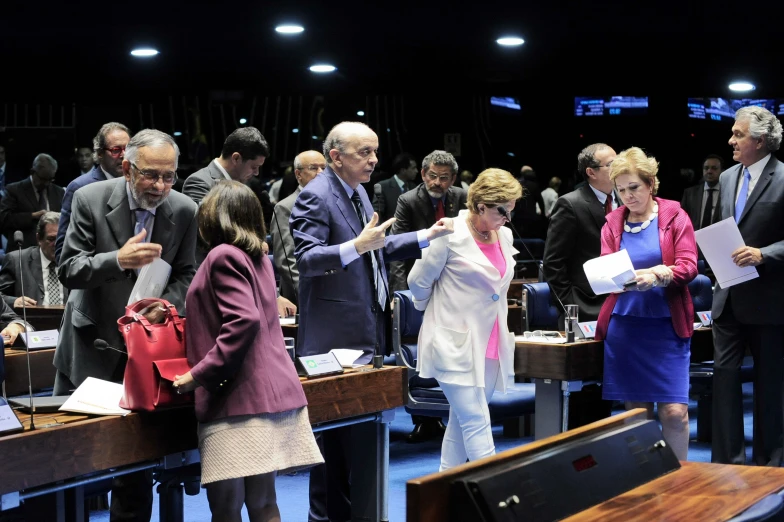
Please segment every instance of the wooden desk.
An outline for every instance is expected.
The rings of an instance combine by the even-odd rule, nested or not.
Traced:
[[[25,496],[26,490],[103,471],[152,461],[160,466],[173,462],[189,464],[197,454],[196,420],[192,408],[179,408],[150,414],[130,414],[124,417],[105,417],[89,418],[77,414],[36,415],[36,430],[0,438],[0,492],[3,507]],[[388,424],[394,416],[394,408],[405,404],[407,393],[407,377],[403,368],[386,367],[377,371],[348,370],[343,375],[303,381],[311,424],[318,431],[357,422],[354,427],[368,444],[357,445],[352,493],[352,505],[358,520],[386,520],[388,483]],[[29,423],[29,416],[20,414],[23,425]],[[64,424],[51,427],[43,427],[56,422]]]
[[[776,468],[681,462],[681,468],[567,518],[564,522],[639,522],[699,520],[703,522],[718,522],[728,520],[744,511],[768,495],[784,489],[784,469]],[[482,470],[501,466],[532,455],[545,454],[557,447],[587,435],[600,433],[614,427],[645,419],[645,410],[637,409],[564,433],[553,436],[439,473],[428,475],[407,482],[407,522],[449,522],[450,486],[456,478]]]
[[[5,348],[5,367],[6,377],[5,384],[7,396],[25,395],[29,393],[26,350],[20,349]],[[33,392],[53,387],[56,370],[53,365],[54,349],[43,349],[30,351],[30,359]]]
[[[26,312],[27,320],[36,330],[43,330],[60,329],[61,324],[64,312],[64,306],[28,306]],[[14,310],[21,318],[23,315],[23,308],[14,308]]]

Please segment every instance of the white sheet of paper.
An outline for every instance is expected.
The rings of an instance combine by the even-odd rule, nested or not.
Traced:
[[[732,252],[745,245],[733,216],[694,232],[697,242],[721,287],[726,288],[758,277],[757,267],[738,267],[733,261],[731,256]]]
[[[354,361],[364,354],[363,350],[349,349],[333,349],[329,351],[334,354],[342,367],[347,368],[354,368],[364,366],[360,364],[354,364]]]
[[[280,323],[282,326],[285,325],[295,325],[296,323],[296,317],[291,317],[283,318],[279,318]]]
[[[140,269],[137,279],[129,298],[128,305],[145,298],[160,298],[167,284],[171,271],[171,267],[167,262],[160,258],[156,258],[153,262]]]
[[[634,268],[628,254],[625,249],[618,252],[592,259],[584,263],[583,268],[589,283],[595,294],[599,295],[623,291],[623,284],[635,278]]]
[[[548,337],[550,336],[533,337],[527,338],[522,335],[515,335],[515,342],[521,342],[543,344],[541,343],[556,344],[565,344],[568,340],[564,337]]]
[[[88,377],[74,392],[58,410],[63,411],[99,415],[126,415],[131,412],[118,406],[124,390],[123,385],[99,379]]]

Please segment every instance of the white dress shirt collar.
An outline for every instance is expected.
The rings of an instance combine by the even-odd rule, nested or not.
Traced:
[[[222,165],[218,162],[217,157],[213,162],[219,170],[223,175],[225,179],[231,181],[232,179],[228,173]]]

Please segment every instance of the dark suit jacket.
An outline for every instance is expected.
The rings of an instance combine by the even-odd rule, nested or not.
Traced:
[[[58,265],[64,242],[66,232],[70,223],[71,209],[73,196],[76,191],[85,186],[99,181],[103,181],[107,179],[105,175],[99,166],[95,166],[91,171],[80,176],[68,184],[64,194],[60,211],[60,217],[55,248],[55,259]]]
[[[392,177],[385,180],[378,182],[374,187],[373,205],[374,211],[379,214],[379,222],[381,223],[395,216],[398,199],[403,193],[400,188],[393,176]],[[403,183],[407,192],[415,186],[409,182]]]
[[[11,244],[15,230],[21,230],[24,234],[24,248],[37,245],[35,231],[38,220],[31,217],[32,213],[38,211],[38,202],[32,181],[29,177],[21,181],[6,186],[7,195],[0,202],[0,229]],[[59,212],[64,195],[64,188],[51,183],[47,189],[47,195],[50,211]]]
[[[16,250],[8,252],[4,258],[0,272],[0,293],[2,293],[3,299],[13,309],[15,298],[25,295],[35,300],[38,305],[43,305],[44,295],[45,295],[40,247],[36,245],[22,250],[21,255],[23,271],[20,275],[20,253]],[[63,286],[63,303],[67,301],[68,290]],[[24,294],[22,292],[22,281],[24,285]]]
[[[784,325],[784,301],[781,297],[781,291],[784,285],[784,203],[784,165],[772,155],[749,197],[737,226],[746,245],[761,249],[764,262],[757,267],[759,277],[725,289],[716,283],[711,315],[714,320],[721,317],[726,301],[729,295],[734,319],[743,324],[754,325]],[[721,218],[734,217],[735,201],[739,180],[742,175],[743,165],[735,165],[720,175],[721,197]]]
[[[293,363],[286,350],[277,311],[275,282],[272,266],[266,254],[253,258],[235,246],[224,244],[211,250],[197,272],[187,293],[186,351],[193,377],[203,386],[196,390],[196,416],[199,421],[204,422],[231,416],[282,412],[305,406],[307,402]]]
[[[203,199],[214,185],[221,181],[226,179],[213,160],[204,168],[188,176],[183,185],[182,193],[189,197],[199,206]]]
[[[89,376],[111,381],[124,366],[125,356],[112,350],[97,351],[93,344],[96,339],[104,340],[113,347],[122,351],[124,342],[117,326],[117,319],[123,315],[136,279],[135,270],[121,270],[117,260],[117,252],[133,235],[134,225],[128,200],[125,178],[94,183],[75,192],[72,210],[72,222],[67,231],[58,274],[61,281],[70,290],[54,360],[54,366],[77,387]],[[172,191],[156,210],[151,242],[162,245],[161,258],[172,266],[170,277],[161,297],[174,305],[181,315],[185,313],[184,305],[186,292],[195,272],[196,214],[197,207],[190,199],[179,193]]]
[[[704,193],[705,183],[703,182],[696,186],[687,188],[684,192],[681,203],[681,207],[686,211],[690,218],[694,229],[697,230],[701,228],[702,214],[702,202]],[[721,199],[720,184],[713,187],[719,191],[717,203],[712,215],[711,224],[715,223],[721,219]]]
[[[363,229],[350,198],[334,171],[329,167],[304,188],[295,202],[290,221],[300,275],[299,288],[300,319],[297,343],[297,354],[302,355],[325,353],[334,348],[362,349],[365,353],[364,360],[369,360],[375,346],[381,351],[385,349],[384,326],[378,324],[376,298],[371,265],[361,257],[343,267],[340,258],[340,245],[356,238]],[[387,236],[384,248],[376,251],[385,285],[387,284],[384,258],[390,260],[421,256],[416,234],[412,232],[395,236]],[[357,187],[368,222],[372,217],[372,206],[362,185]]]
[[[575,304],[579,306],[580,321],[592,321],[597,319],[606,296],[596,296],[592,290],[583,269],[585,261],[601,256],[601,230],[605,223],[604,208],[587,182],[580,188],[559,198],[553,207],[546,239],[543,266],[544,279],[564,304]],[[550,298],[554,305],[563,313],[556,299]]]
[[[394,215],[397,219],[390,229],[393,235],[416,231],[429,228],[435,223],[435,210],[424,183],[400,196]],[[390,286],[392,292],[399,290],[408,290],[407,277],[413,266],[414,260],[390,262]],[[466,191],[461,188],[453,186],[448,189],[445,199],[445,217],[455,218],[461,210],[466,209]]]

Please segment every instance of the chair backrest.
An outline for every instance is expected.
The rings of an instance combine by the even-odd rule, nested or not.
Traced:
[[[413,337],[418,337],[422,323],[424,313],[416,309],[413,302],[413,296],[409,290],[397,291],[394,294],[397,299],[395,313],[400,318],[399,326],[400,338]]]
[[[699,274],[688,284],[688,288],[691,295],[695,312],[711,310],[713,297],[713,291],[710,279],[705,274]]]
[[[397,366],[407,366],[410,371],[410,377],[415,375],[414,369],[416,365],[418,336],[422,323],[424,313],[414,308],[413,297],[410,291],[394,291],[393,324],[392,344]]]
[[[558,308],[550,303],[550,289],[548,283],[527,283],[522,286],[525,292],[526,318],[526,330],[558,330]]]
[[[268,254],[268,258],[273,268],[273,272],[275,279],[276,283],[279,284],[280,280],[280,276],[277,267],[276,267],[274,258],[273,254]]]

